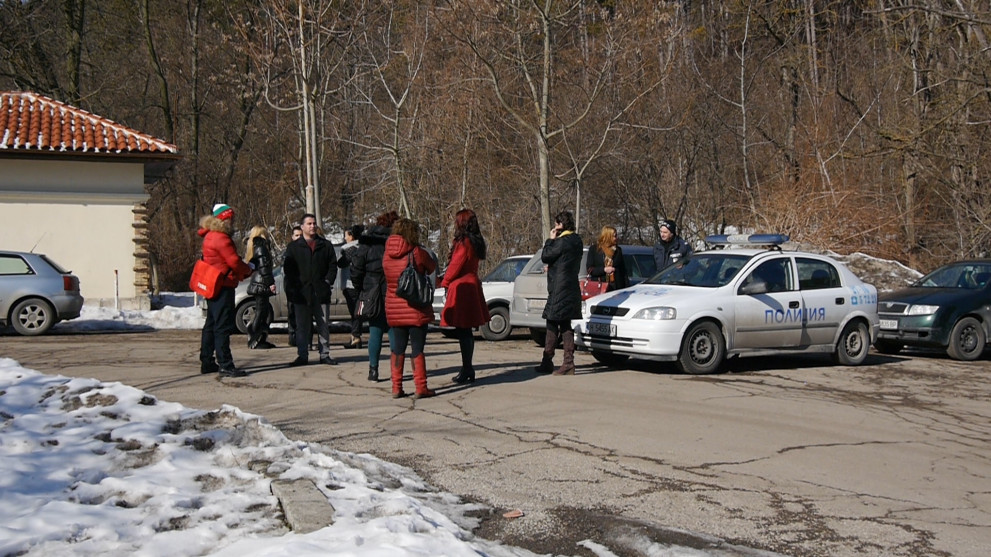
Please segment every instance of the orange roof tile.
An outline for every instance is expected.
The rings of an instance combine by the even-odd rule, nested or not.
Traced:
[[[0,150],[35,151],[56,151],[68,153],[178,153],[177,147],[154,137],[123,126],[112,121],[41,95],[28,92],[0,92]]]

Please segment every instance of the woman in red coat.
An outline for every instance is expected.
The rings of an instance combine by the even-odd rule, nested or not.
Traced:
[[[402,386],[406,347],[410,344],[414,372],[415,398],[434,397],[435,392],[427,388],[426,365],[423,351],[425,344],[428,323],[434,318],[431,305],[420,307],[412,305],[396,294],[399,276],[412,260],[417,271],[426,275],[434,271],[436,263],[431,255],[419,245],[419,224],[403,217],[393,225],[392,234],[387,238],[382,265],[387,284],[385,303],[385,311],[389,329],[391,356],[392,397],[397,398],[405,396]]]
[[[238,254],[234,244],[230,237],[232,227],[231,223],[234,213],[230,207],[223,203],[215,205],[212,214],[202,217],[198,234],[203,237],[202,257],[205,262],[219,270],[223,275],[218,292],[213,298],[207,300],[207,315],[201,335],[200,357],[201,363],[201,373],[210,373],[219,371],[221,376],[238,377],[246,375],[245,371],[236,369],[230,349],[230,337],[236,328],[235,321],[235,289],[239,282],[251,275],[252,269]]]
[[[479,262],[486,258],[486,244],[480,230],[476,214],[471,209],[463,209],[455,215],[455,232],[450,255],[450,262],[445,272],[441,286],[446,288],[446,300],[441,315],[441,326],[454,328],[460,347],[462,366],[460,372],[452,381],[459,384],[475,382],[475,372],[472,364],[474,345],[473,329],[486,323],[491,319],[478,274]]]

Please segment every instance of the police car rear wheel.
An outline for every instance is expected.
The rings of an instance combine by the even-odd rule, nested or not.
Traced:
[[[847,324],[842,333],[836,347],[834,354],[834,359],[837,363],[848,366],[855,365],[859,365],[865,361],[869,351],[870,345],[870,339],[867,327],[863,322],[858,320]]]
[[[725,353],[725,349],[723,337],[719,328],[716,324],[710,321],[703,321],[692,326],[683,338],[681,349],[677,362],[677,366],[682,372],[692,374],[709,374],[717,371],[723,360]]]

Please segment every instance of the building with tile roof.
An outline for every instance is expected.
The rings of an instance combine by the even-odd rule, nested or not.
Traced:
[[[176,146],[94,114],[33,92],[0,92],[0,248],[44,253],[77,275],[88,304],[118,304],[122,307],[148,307],[154,264],[147,250],[146,187],[162,179],[181,157]]]

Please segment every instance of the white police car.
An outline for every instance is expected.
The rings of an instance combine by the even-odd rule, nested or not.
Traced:
[[[863,282],[839,262],[823,255],[779,249],[789,237],[775,234],[709,236],[706,242],[717,246],[747,245],[760,247],[709,250],[697,253],[668,267],[641,284],[588,299],[583,306],[583,319],[574,322],[577,347],[590,351],[597,360],[608,365],[620,365],[630,357],[676,362],[681,371],[697,375],[716,372],[725,358],[746,355],[811,352],[831,353],[838,364],[857,365],[864,361],[879,329],[876,287]]]

